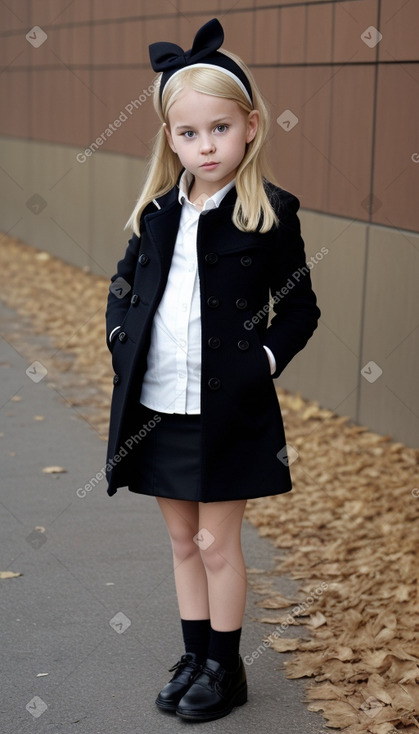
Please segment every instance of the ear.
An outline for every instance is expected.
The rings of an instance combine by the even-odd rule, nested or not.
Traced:
[[[176,152],[173,142],[172,136],[169,127],[166,123],[163,123],[163,128],[167,138],[168,142],[169,145],[173,152]]]
[[[248,115],[247,124],[247,128],[246,143],[250,143],[256,135],[259,124],[260,115],[258,110],[252,110]]]

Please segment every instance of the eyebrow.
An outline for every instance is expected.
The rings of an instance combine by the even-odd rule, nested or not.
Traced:
[[[229,115],[225,115],[214,120],[209,124],[213,125],[218,124],[225,121],[233,119]],[[183,130],[189,130],[195,126],[192,124],[190,125],[178,125],[174,128],[176,132]]]

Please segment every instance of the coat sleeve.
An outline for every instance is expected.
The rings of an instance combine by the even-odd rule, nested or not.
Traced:
[[[282,199],[278,214],[280,223],[274,234],[273,257],[270,284],[271,298],[274,314],[270,325],[263,338],[263,343],[272,350],[276,361],[276,370],[271,377],[277,378],[295,355],[304,347],[316,328],[321,313],[317,305],[317,300],[311,285],[310,269],[307,265],[303,240],[301,236],[300,220],[297,214],[300,204],[298,198],[288,192],[283,193],[287,195]]]
[[[117,334],[113,335],[112,342],[109,337],[113,330],[122,324],[124,318],[129,308],[137,263],[140,244],[140,240],[137,235],[133,233],[125,253],[124,258],[119,261],[117,265],[117,271],[111,278],[107,303],[107,307],[105,316],[106,320],[106,343],[111,352]]]

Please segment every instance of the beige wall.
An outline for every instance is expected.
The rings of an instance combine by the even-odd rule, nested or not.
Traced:
[[[417,304],[419,208],[416,204],[419,172],[418,107],[419,64],[417,38],[419,7],[415,0],[350,0],[339,2],[257,0],[253,3],[218,0],[179,0],[176,6],[168,0],[99,0],[66,2],[58,0],[15,0],[12,6],[0,5],[2,73],[0,77],[1,114],[0,228],[58,256],[107,276],[111,275],[130,235],[122,229],[137,195],[157,123],[148,89],[154,78],[148,59],[148,43],[167,39],[189,49],[196,30],[211,17],[219,17],[225,31],[225,47],[239,53],[252,69],[271,110],[270,157],[278,181],[300,198],[302,227],[309,258],[326,246],[329,253],[313,267],[312,275],[323,316],[315,337],[282,375],[279,383],[412,446],[419,443],[419,403],[416,377],[419,353],[419,316]],[[90,157],[77,156],[120,118],[122,122]],[[275,121],[288,108],[298,117],[298,123],[288,133]],[[378,364],[383,374],[371,383],[359,372],[370,360]],[[24,36],[35,26],[41,27],[48,37],[37,49]],[[383,39],[375,45],[365,32],[371,25],[379,29]]]

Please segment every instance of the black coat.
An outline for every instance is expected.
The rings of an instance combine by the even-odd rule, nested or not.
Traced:
[[[201,455],[202,465],[202,488],[200,501],[242,499],[283,493],[291,490],[291,479],[284,448],[286,443],[280,409],[273,380],[305,345],[315,329],[320,315],[306,262],[298,215],[299,200],[290,193],[267,182],[267,189],[281,224],[267,233],[239,231],[230,220],[237,194],[235,186],[225,196],[218,207],[200,214],[197,235],[198,270],[200,281],[202,332],[201,409],[202,431]],[[177,184],[166,194],[146,207],[140,219],[140,239],[134,233],[111,281],[106,314],[107,342],[115,371],[106,469],[109,496],[122,486],[141,492],[134,481],[144,427],[138,423],[138,407],[154,315],[165,289],[181,214]],[[271,377],[268,359],[262,345],[269,346],[276,359],[276,373]],[[276,313],[268,329],[267,324],[270,303]],[[109,335],[116,326],[121,327],[110,343]]]

